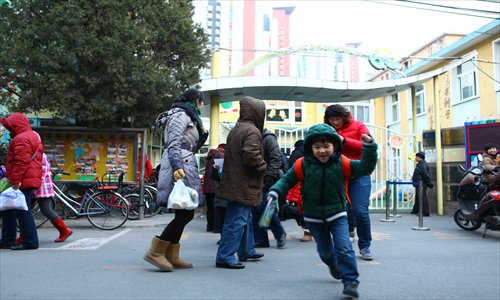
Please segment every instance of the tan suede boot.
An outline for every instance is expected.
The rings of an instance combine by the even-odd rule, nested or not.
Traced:
[[[145,254],[144,259],[150,263],[157,267],[163,271],[167,271],[169,272],[173,270],[173,265],[169,262],[165,256],[165,253],[170,246],[170,242],[162,240],[157,237],[154,237],[151,243],[151,246],[147,253]]]
[[[189,262],[184,260],[179,257],[180,248],[180,244],[170,244],[170,247],[168,247],[165,253],[166,258],[171,262],[174,267],[181,268],[191,268],[194,266]]]

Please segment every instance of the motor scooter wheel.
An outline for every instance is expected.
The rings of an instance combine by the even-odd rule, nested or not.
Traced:
[[[464,215],[461,209],[459,209],[455,212],[454,216],[454,220],[458,226],[464,230],[469,231],[474,231],[480,228],[482,224],[481,222],[474,221],[470,220],[466,220]]]

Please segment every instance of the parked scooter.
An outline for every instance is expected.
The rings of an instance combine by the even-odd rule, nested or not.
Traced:
[[[485,228],[482,237],[485,237],[487,229],[496,230],[500,230],[500,173],[498,169],[490,169],[486,167],[478,166],[469,168],[465,173],[460,183],[457,197],[459,208],[454,215],[454,220],[459,227],[467,231],[473,231],[479,229],[485,222]],[[482,174],[493,174],[491,182],[484,181]],[[465,170],[461,165],[460,167],[464,172]]]

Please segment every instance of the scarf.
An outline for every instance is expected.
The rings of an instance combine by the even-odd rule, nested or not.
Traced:
[[[172,108],[179,108],[183,109],[186,113],[196,125],[197,128],[200,135],[200,136],[204,134],[203,124],[200,117],[201,113],[198,107],[193,103],[189,101],[178,101],[176,100],[172,106]]]
[[[196,151],[198,151],[204,144],[208,137],[208,131],[204,131],[203,124],[200,117],[201,113],[199,109],[193,102],[180,100],[176,100],[172,106],[172,108],[179,108],[183,109],[186,113],[196,125],[199,134],[199,138],[198,142],[196,146]]]

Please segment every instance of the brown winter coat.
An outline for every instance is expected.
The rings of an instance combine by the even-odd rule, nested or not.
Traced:
[[[11,136],[13,137],[8,149],[8,153],[6,161],[6,176],[9,180],[10,184],[14,185],[21,183],[20,189],[36,189],[40,188],[42,181],[42,156],[44,151],[42,143],[38,134],[32,130],[29,122],[25,115],[18,113],[14,113],[6,118],[2,118],[0,121],[5,128],[9,131]]]
[[[262,196],[263,182],[263,178],[266,173],[267,165],[263,156],[262,136],[265,114],[265,103],[261,100],[246,96],[240,100],[240,116],[235,126],[230,132],[227,138],[225,155],[222,174],[222,178],[217,192],[215,197],[227,200],[237,202],[241,204],[252,206],[256,206],[260,204]]]
[[[494,170],[496,168],[500,167],[500,163],[496,160],[496,155],[495,157],[485,152],[485,153],[482,154],[483,158],[483,160],[481,164],[484,168],[490,171]],[[495,178],[495,174],[485,174],[481,176],[487,181],[490,182]]]

